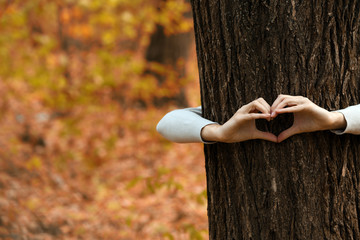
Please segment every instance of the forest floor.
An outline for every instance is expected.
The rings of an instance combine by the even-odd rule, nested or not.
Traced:
[[[156,124],[165,113],[174,107],[160,109],[152,108],[144,110],[135,109],[117,110],[111,105],[110,110],[105,106],[92,113],[87,110],[85,115],[81,113],[82,109],[75,109],[67,115],[51,118],[43,113],[51,111],[38,105],[36,100],[24,103],[14,98],[5,99],[2,103],[3,114],[0,121],[0,239],[36,240],[59,239],[195,239],[207,239],[208,229],[206,210],[207,206],[205,170],[202,144],[176,144],[163,139],[155,130]],[[198,97],[198,88],[194,88],[194,95]],[[2,85],[2,90],[7,91],[9,86]],[[193,106],[198,101],[189,100]]]

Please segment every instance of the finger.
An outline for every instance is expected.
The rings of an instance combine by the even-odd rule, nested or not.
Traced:
[[[270,110],[271,114],[271,118],[274,118],[278,115],[275,113],[277,108],[278,108],[279,104],[280,104],[289,96],[283,95],[279,95],[277,99],[276,99],[272,105]]]
[[[284,101],[280,103],[277,107],[278,108],[273,109],[271,113],[271,119],[276,118],[279,114],[288,112],[292,112],[288,109],[295,110],[293,109],[299,107],[297,106],[290,107],[286,108],[282,108],[288,105],[287,104],[283,102],[287,101],[285,99]],[[297,110],[300,111],[300,109]],[[293,112],[295,112],[294,110]]]
[[[267,121],[270,121],[271,119],[270,115],[271,111],[271,109],[270,111],[271,107],[263,98],[259,98],[258,101],[259,103],[263,105],[266,109],[267,111],[263,113],[267,113],[269,114],[269,118],[268,116]]]
[[[253,113],[262,112],[266,112],[266,108],[260,104],[260,103],[256,101],[258,100],[255,100],[251,102],[243,107],[243,110],[247,113]]]
[[[280,102],[281,102],[287,97],[289,97],[289,95],[281,95],[283,94],[279,95],[275,101],[273,103],[271,107],[271,110],[274,110]]]
[[[273,134],[269,132],[265,132],[257,130],[256,130],[254,135],[255,139],[261,139],[273,142],[277,142],[277,137]]]
[[[276,112],[276,109],[281,109],[287,106],[290,106],[288,107],[298,105],[300,102],[296,100],[298,99],[294,98],[287,98],[285,99],[280,103],[278,105],[275,110]]]
[[[257,99],[259,103],[261,103],[270,113],[270,110],[271,106],[262,98],[258,98],[260,99]]]
[[[292,136],[298,133],[297,129],[293,124],[293,126],[285,130],[279,134],[277,138],[279,143],[283,141],[291,136]]]
[[[270,114],[268,113],[250,113],[246,115],[246,120],[264,119],[268,119],[270,116]]]
[[[266,113],[270,113],[266,108],[266,107],[256,100],[252,102],[251,103],[251,107],[248,112],[251,113],[255,113],[259,112]]]
[[[273,110],[277,108],[282,108],[279,106],[283,106],[285,103],[290,104],[295,103],[300,101],[299,98],[300,96],[283,95],[282,95],[276,99],[271,107],[272,111]]]
[[[276,115],[286,113],[292,113],[299,112],[303,109],[302,107],[297,105],[298,106],[294,106],[286,108],[279,109],[275,111],[276,113]]]
[[[282,111],[284,111],[281,109],[285,109],[287,107],[291,107],[296,106],[301,103],[295,100],[297,99],[293,98],[291,99],[285,99],[280,103],[278,104],[276,108],[272,110],[271,115],[272,118],[274,118]],[[302,109],[298,109],[299,111]]]

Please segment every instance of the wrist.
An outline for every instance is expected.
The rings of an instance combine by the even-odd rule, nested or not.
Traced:
[[[204,142],[220,142],[221,140],[221,135],[219,129],[219,127],[222,125],[216,124],[210,124],[205,126],[204,126],[201,131],[200,134],[201,137]]]
[[[341,129],[345,129],[347,125],[345,118],[343,114],[339,112],[330,112],[331,119],[330,123],[331,123],[328,129],[333,130]]]

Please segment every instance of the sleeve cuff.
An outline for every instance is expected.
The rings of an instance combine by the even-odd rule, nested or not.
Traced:
[[[208,120],[202,117],[202,112],[201,107],[196,107],[198,108],[191,108],[183,109],[197,114],[197,117],[193,119],[195,123],[196,121],[197,123],[196,130],[194,129],[195,132],[198,133],[198,141],[203,143],[206,144],[213,144],[217,142],[210,142],[204,141],[201,137],[201,133],[202,129],[208,125],[213,124],[218,124],[218,123]]]
[[[360,134],[360,105],[354,105],[356,106],[351,106],[344,109],[338,110],[335,112],[339,112],[343,114],[347,123],[347,125],[345,129],[343,130],[330,130],[334,133],[340,135],[347,133],[352,134]]]

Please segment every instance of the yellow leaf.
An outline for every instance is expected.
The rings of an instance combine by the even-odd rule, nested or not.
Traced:
[[[41,159],[37,156],[34,156],[26,162],[26,166],[29,170],[40,169],[42,167],[42,163]]]
[[[39,200],[40,199],[33,197],[29,199],[25,202],[26,207],[31,210],[37,209],[39,205]]]

